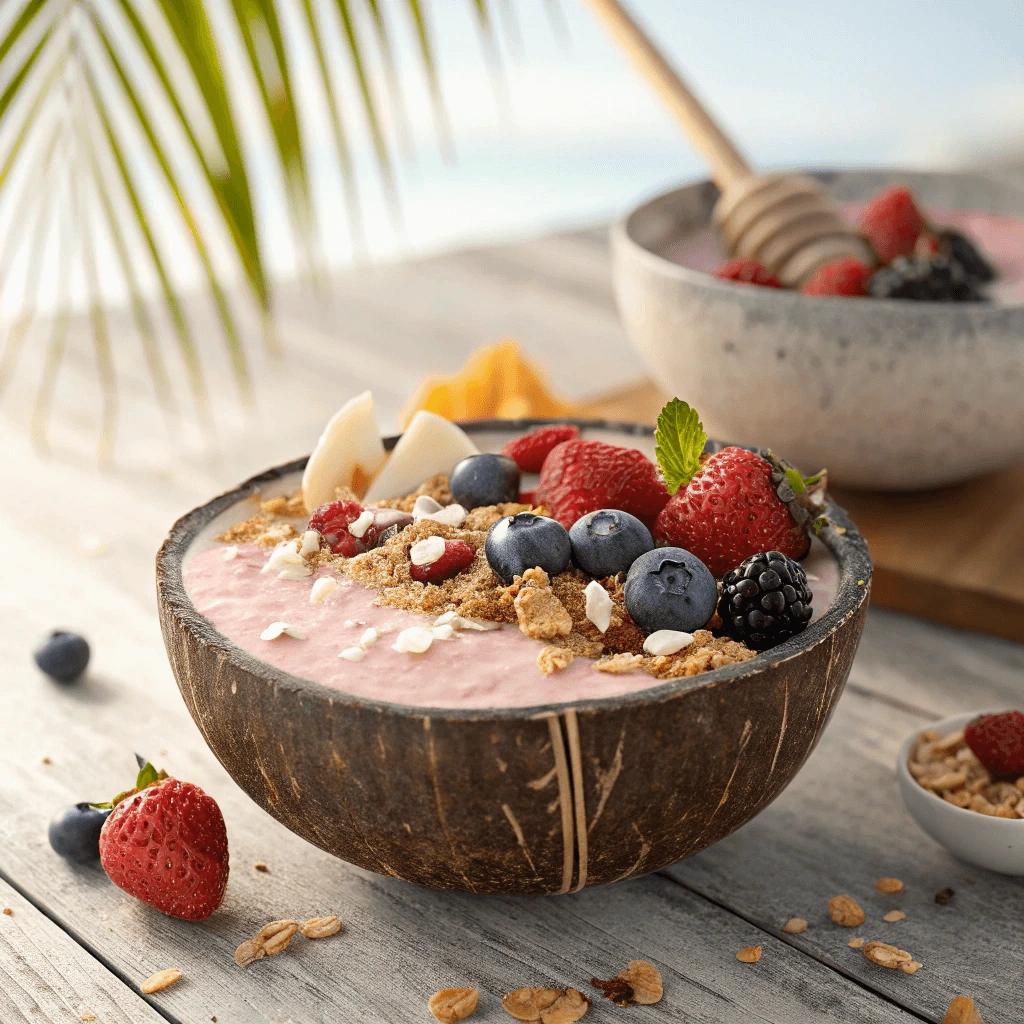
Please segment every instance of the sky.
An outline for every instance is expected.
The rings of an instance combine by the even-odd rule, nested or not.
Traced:
[[[587,10],[586,0],[490,0],[497,17],[501,73],[482,42],[470,0],[426,0],[455,154],[446,158],[438,148],[435,123],[404,0],[381,0],[396,38],[406,126],[415,156],[399,163],[400,226],[384,200],[350,65],[330,38],[327,53],[337,69],[345,119],[354,143],[367,245],[359,259],[393,260],[460,245],[533,235],[562,227],[607,221],[656,192],[707,173],[687,140]],[[632,0],[631,7],[755,166],[888,165],[940,168],[1024,152],[1024,1],[1014,0],[861,0],[857,3],[797,0]],[[312,52],[295,24],[296,0],[278,0],[288,35],[319,211],[321,257],[331,268],[343,268],[355,258]],[[261,247],[272,273],[288,278],[299,270],[269,134],[240,66],[240,50],[224,50],[225,72],[237,86],[237,108],[262,220]],[[143,194],[174,257],[168,261],[176,284],[192,288],[203,280],[178,217],[157,199],[155,186]],[[112,250],[99,233],[101,287],[108,302],[125,301]],[[41,275],[40,304],[46,313],[57,291],[55,254]],[[0,316],[9,315],[19,296],[14,269],[0,286]],[[225,0],[205,0],[218,32],[228,38]],[[79,267],[70,286],[77,306],[84,302],[84,277]],[[198,191],[189,204],[202,223],[211,205]],[[155,291],[156,279],[140,259],[138,268],[143,290]],[[213,264],[225,265],[227,248],[213,231]],[[128,159],[138,159],[143,146],[138,139],[127,147]],[[153,8],[153,0],[136,0],[141,12]],[[326,18],[334,5],[314,0]],[[0,238],[11,221],[0,213]],[[394,143],[397,121],[386,125]]]

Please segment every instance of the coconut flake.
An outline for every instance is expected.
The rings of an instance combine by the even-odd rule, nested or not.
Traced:
[[[436,561],[445,553],[445,542],[443,538],[435,536],[431,536],[417,542],[410,548],[410,561],[417,566],[429,565]]]
[[[307,530],[303,535],[299,554],[304,557],[314,554],[319,552],[321,543],[319,531],[314,530]]]
[[[364,649],[378,640],[380,636],[380,632],[375,628],[369,627],[364,632],[360,638],[358,646]]]
[[[373,511],[369,509],[365,509],[347,528],[349,533],[360,540],[375,520],[375,516]]]
[[[433,498],[427,495],[421,495],[416,498],[412,511],[412,514],[415,520],[438,512],[444,507]]]
[[[430,629],[418,626],[414,626],[401,631],[398,635],[392,649],[402,653],[418,654],[426,652],[430,647],[434,639],[434,635]]]
[[[345,649],[340,652],[339,657],[351,662],[359,662],[365,655],[365,650],[360,647],[351,647]]]
[[[222,556],[225,561],[236,559],[238,555],[238,548],[236,545],[232,545],[224,549]]]
[[[454,634],[454,627],[450,624],[443,624],[441,625],[432,627],[431,631],[434,639],[441,640],[449,639]]]
[[[473,619],[460,616],[454,611],[449,611],[444,613],[435,620],[434,626],[451,625],[454,630],[492,631],[502,628],[502,624],[494,621]]]
[[[296,627],[282,621],[275,621],[265,628],[260,635],[261,639],[268,641],[276,639],[283,635],[287,635],[299,640],[305,640],[306,636]]]
[[[315,581],[311,590],[309,601],[311,604],[323,602],[331,592],[337,588],[338,582],[334,577],[328,576],[324,576],[319,578]]]
[[[694,642],[694,636],[686,632],[667,629],[652,632],[646,639],[643,645],[643,650],[651,656],[662,656],[674,654],[688,646]]]
[[[586,600],[585,613],[587,618],[603,633],[608,629],[614,604],[604,587],[596,580],[592,580],[584,590]]]
[[[468,514],[465,508],[459,504],[454,504],[443,507],[440,511],[419,517],[434,521],[458,528],[462,527],[466,520]]]
[[[275,573],[279,579],[297,579],[306,577],[312,574],[312,569],[305,561],[299,553],[299,544],[298,540],[281,541],[273,550],[267,561],[260,571],[264,574]]]

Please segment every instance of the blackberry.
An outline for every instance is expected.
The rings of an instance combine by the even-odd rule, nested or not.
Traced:
[[[724,575],[718,610],[724,632],[755,650],[765,650],[779,644],[804,630],[812,615],[812,597],[804,571],[794,560],[775,550],[752,555]]]
[[[958,262],[963,268],[968,278],[982,284],[989,283],[995,280],[997,275],[995,270],[971,239],[963,233],[951,228],[944,228],[937,234],[941,253]]]
[[[896,257],[891,264],[876,271],[867,284],[868,294],[875,298],[882,298],[953,302],[980,301],[984,299],[974,279],[970,278],[960,262],[940,254],[912,259],[905,257]]]

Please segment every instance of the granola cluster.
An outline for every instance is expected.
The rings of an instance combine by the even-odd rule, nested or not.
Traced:
[[[986,815],[1012,819],[1024,819],[1024,775],[1013,782],[995,779],[966,744],[963,730],[958,730],[941,737],[933,730],[928,729],[920,734],[908,760],[908,769],[919,785],[958,807]]]

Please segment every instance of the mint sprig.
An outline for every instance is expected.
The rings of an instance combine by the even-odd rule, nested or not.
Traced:
[[[663,474],[668,492],[674,494],[688,483],[697,472],[707,437],[696,411],[685,402],[674,397],[664,407],[659,415],[655,436],[656,442],[655,455]]]

